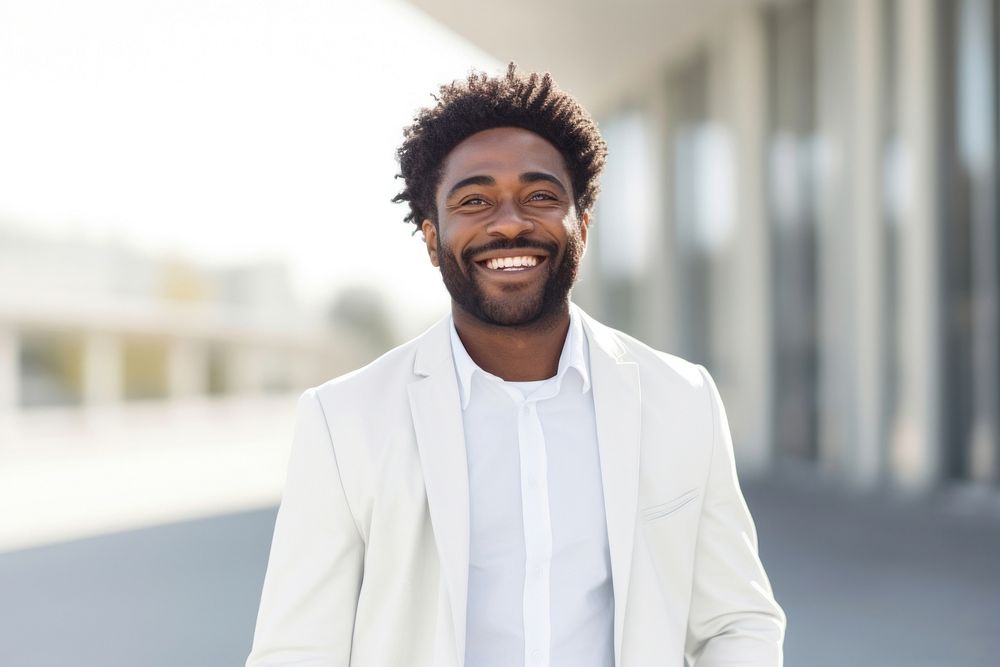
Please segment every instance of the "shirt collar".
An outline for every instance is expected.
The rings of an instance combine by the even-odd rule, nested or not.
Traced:
[[[589,364],[585,348],[586,342],[581,319],[575,308],[571,307],[569,329],[561,353],[555,378],[560,390],[562,381],[569,369],[576,369],[582,380],[580,393],[586,393],[590,387]],[[453,318],[449,318],[452,352],[462,398],[462,408],[464,409],[469,405],[473,375],[478,373],[485,377],[498,382],[504,382],[504,380],[481,369],[470,357],[457,333]]]

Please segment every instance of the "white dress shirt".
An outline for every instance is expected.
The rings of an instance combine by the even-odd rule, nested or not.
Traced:
[[[507,382],[480,369],[467,353],[452,323],[451,340],[461,393],[469,479],[470,538],[465,667],[612,667],[614,602],[600,463],[586,341],[579,315],[571,310],[570,326],[554,378],[532,382]]]

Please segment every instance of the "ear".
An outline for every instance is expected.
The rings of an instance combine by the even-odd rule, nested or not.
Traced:
[[[433,266],[439,267],[439,260],[437,250],[437,228],[430,219],[424,219],[421,226],[428,255]]]
[[[588,232],[590,221],[590,212],[588,210],[583,212],[579,219],[580,225],[580,232],[582,241],[585,249],[587,244]]]

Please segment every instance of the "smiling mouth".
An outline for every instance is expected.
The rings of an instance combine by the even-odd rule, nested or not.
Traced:
[[[476,263],[483,267],[494,271],[511,272],[524,271],[533,268],[544,261],[544,257],[533,255],[527,255],[523,256],[503,257],[490,258]]]

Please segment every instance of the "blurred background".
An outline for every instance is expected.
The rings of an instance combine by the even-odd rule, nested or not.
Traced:
[[[500,8],[452,0],[312,1],[0,0],[0,666],[239,665],[248,649],[300,391],[361,365],[430,325],[447,310],[446,293],[392,196],[399,190],[394,153],[404,127],[440,84],[481,68],[498,74],[509,59],[530,70],[548,70],[597,117],[611,152],[576,301],[597,318],[711,369],[727,405],[741,474],[772,584],[789,617],[785,659],[788,665],[1000,665],[1000,194],[1000,0],[866,0],[510,0]]]

